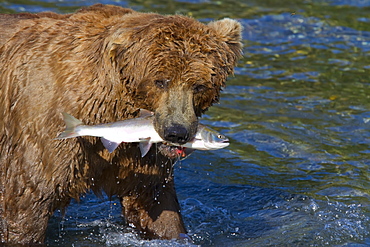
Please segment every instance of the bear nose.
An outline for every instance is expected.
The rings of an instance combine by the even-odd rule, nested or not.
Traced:
[[[165,128],[164,133],[164,139],[167,141],[178,144],[184,144],[189,141],[189,133],[185,127],[181,125],[177,124],[175,124],[167,128]]]

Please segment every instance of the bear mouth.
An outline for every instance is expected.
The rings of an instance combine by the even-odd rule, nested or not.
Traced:
[[[158,147],[158,152],[167,157],[171,159],[178,159],[182,160],[188,157],[194,150],[194,149],[182,147],[180,146],[174,146],[168,143],[161,143]]]

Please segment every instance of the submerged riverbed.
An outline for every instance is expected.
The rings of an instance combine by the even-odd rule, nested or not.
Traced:
[[[244,57],[222,93],[220,104],[214,106],[202,117],[202,122],[213,127],[230,138],[230,147],[216,151],[196,151],[188,158],[176,164],[175,169],[176,186],[186,226],[194,242],[180,241],[149,241],[141,239],[131,227],[124,227],[118,199],[98,198],[92,194],[86,194],[79,203],[73,202],[67,209],[65,217],[58,211],[50,222],[46,242],[48,246],[182,246],[186,245],[219,246],[370,246],[369,182],[370,150],[370,85],[369,81],[370,63],[370,1],[332,0],[281,1],[231,0],[220,1],[202,0],[155,1],[147,0],[123,1],[99,1],[103,3],[114,4],[139,10],[171,14],[178,13],[192,16],[205,22],[226,17],[235,18],[243,24]],[[43,0],[37,1],[0,1],[1,13],[52,11],[63,13],[71,12],[82,6],[93,4],[98,1]]]

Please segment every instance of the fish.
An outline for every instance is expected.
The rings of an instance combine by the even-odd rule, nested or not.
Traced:
[[[141,152],[141,156],[144,157],[150,149],[153,143],[164,143],[168,145],[178,146],[182,148],[186,148],[200,150],[216,150],[229,146],[229,139],[225,136],[205,125],[201,124],[198,125],[198,131],[192,140],[184,144],[170,143],[163,140],[156,131],[153,122],[155,113],[142,109],[140,111],[139,117],[105,124],[90,125],[86,125],[80,120],[65,112],[62,113],[66,127],[64,131],[59,134],[55,139],[57,140],[83,136],[87,136],[100,137],[105,148],[111,153],[122,143],[139,143],[139,147]]]

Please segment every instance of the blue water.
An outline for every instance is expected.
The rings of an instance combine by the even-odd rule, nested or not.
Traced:
[[[370,46],[369,1],[332,0],[300,1],[238,1],[234,0],[216,1],[207,0],[177,1],[100,1],[146,11],[153,11],[161,13],[182,13],[206,21],[228,17],[239,19],[243,26],[244,56],[224,90],[220,102],[204,115],[202,122],[213,127],[230,138],[230,147],[217,151],[196,151],[188,158],[175,165],[175,181],[185,223],[193,241],[142,240],[131,227],[125,227],[118,199],[99,198],[88,192],[78,204],[74,200],[64,215],[58,211],[50,221],[46,242],[50,246],[290,246],[370,246],[369,205],[370,104],[369,59]],[[30,11],[34,12],[50,10],[64,13],[73,11],[79,7],[95,3],[95,1],[0,1],[0,12]]]

